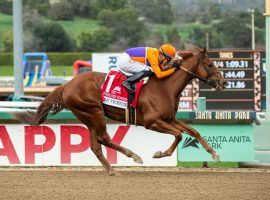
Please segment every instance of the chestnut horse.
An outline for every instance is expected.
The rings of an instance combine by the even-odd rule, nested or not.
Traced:
[[[219,90],[224,89],[225,80],[207,55],[206,49],[196,49],[193,53],[181,54],[183,60],[181,64],[173,74],[167,78],[159,79],[155,76],[151,77],[146,85],[142,88],[138,102],[137,109],[137,125],[143,126],[148,129],[163,133],[169,134],[174,136],[175,140],[167,150],[163,152],[159,151],[153,154],[153,158],[160,158],[172,155],[178,144],[182,138],[182,133],[186,133],[196,138],[205,149],[205,150],[211,154],[214,160],[219,160],[219,156],[213,149],[201,136],[196,130],[180,121],[175,118],[181,93],[189,82],[194,78],[198,78],[203,81]],[[15,117],[24,123],[32,125],[40,125],[45,121],[48,113],[55,114],[64,108],[69,109],[82,123],[86,125],[90,132],[91,149],[109,174],[114,176],[115,172],[103,154],[101,144],[114,149],[133,159],[137,163],[143,163],[141,157],[130,150],[114,143],[111,139],[106,128],[105,116],[117,121],[125,122],[125,110],[102,104],[101,97],[101,87],[105,78],[104,74],[93,72],[85,72],[75,77],[70,81],[64,85],[60,86],[50,93],[43,101],[38,108],[36,113],[32,113],[27,111],[15,113]]]

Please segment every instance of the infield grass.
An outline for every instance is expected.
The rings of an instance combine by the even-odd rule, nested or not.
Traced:
[[[72,76],[73,74],[73,66],[51,66],[52,74],[55,76]],[[13,73],[13,66],[1,66],[0,64],[0,76],[11,76],[15,75]]]

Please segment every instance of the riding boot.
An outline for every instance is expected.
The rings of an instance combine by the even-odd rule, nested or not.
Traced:
[[[144,71],[138,72],[134,74],[133,75],[128,77],[122,84],[123,86],[127,88],[129,92],[135,93],[135,83],[142,79],[142,78],[152,76],[153,74],[153,72],[149,70],[150,71]]]

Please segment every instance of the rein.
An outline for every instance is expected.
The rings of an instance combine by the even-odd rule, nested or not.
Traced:
[[[208,74],[208,76],[207,78],[203,78],[199,76],[195,73],[180,65],[181,66],[177,66],[176,69],[180,69],[184,71],[192,76],[197,78],[206,84],[214,88],[220,87],[219,86],[218,82],[214,81],[212,81],[208,79],[212,74]],[[196,72],[198,68],[201,60],[200,58],[196,67]],[[206,68],[207,74],[208,72],[208,71]]]
[[[194,73],[190,71],[186,68],[182,66],[179,66],[178,68],[186,72],[194,77],[195,77],[207,84],[208,84],[209,80],[208,82],[208,79],[203,78]]]

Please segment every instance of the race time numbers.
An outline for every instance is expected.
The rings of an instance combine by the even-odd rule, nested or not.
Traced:
[[[223,75],[227,83],[225,91],[218,92],[206,85],[200,85],[200,96],[206,97],[207,105],[207,109],[224,110],[254,110],[259,111],[261,108],[261,100],[260,77],[260,51],[237,51],[209,51],[208,55],[212,60],[215,65]]]
[[[220,68],[248,68],[249,64],[248,61],[242,60],[238,61],[240,60],[223,61],[219,60],[220,61],[215,60],[214,62],[216,66],[218,66]]]

